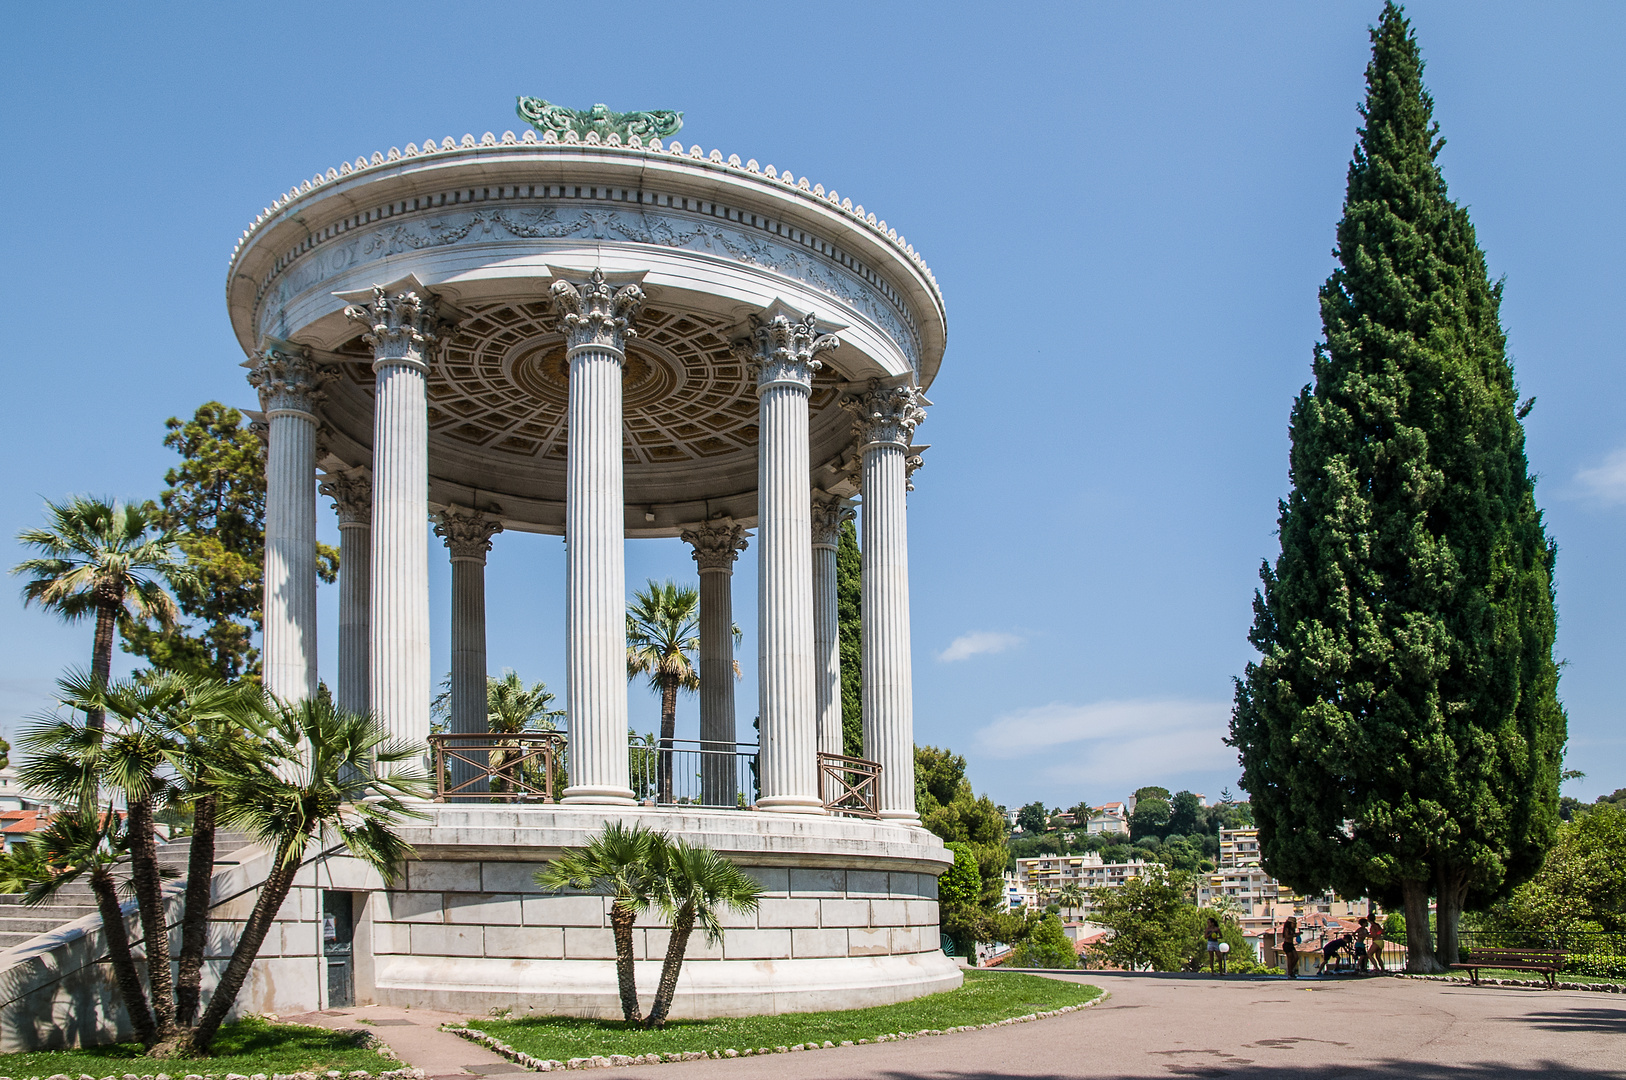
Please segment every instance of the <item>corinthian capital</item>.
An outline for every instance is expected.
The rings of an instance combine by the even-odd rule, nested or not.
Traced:
[[[325,476],[319,485],[319,491],[333,500],[333,508],[337,512],[340,528],[368,526],[371,518],[371,478],[363,471],[349,474],[336,473]]]
[[[442,328],[434,298],[428,294],[406,291],[392,295],[383,286],[373,286],[373,300],[368,303],[346,306],[344,316],[368,327],[362,339],[374,347],[375,370],[383,363],[401,363],[427,370],[429,349],[438,339]]]
[[[286,411],[313,415],[316,404],[323,398],[322,385],[333,378],[333,374],[314,361],[307,347],[278,345],[267,347],[256,354],[247,380],[257,390],[263,411],[269,414]]]
[[[755,348],[746,358],[746,362],[756,371],[759,390],[775,385],[795,385],[810,390],[813,374],[823,366],[817,355],[838,348],[839,340],[834,334],[820,334],[816,328],[814,315],[810,313],[803,319],[793,320],[783,315],[777,315],[754,330]]]
[[[449,507],[439,515],[434,530],[435,534],[443,538],[453,560],[472,559],[483,563],[492,546],[490,538],[504,528],[500,522],[475,510]]]
[[[854,510],[848,501],[838,496],[823,492],[816,492],[813,497],[812,512],[812,545],[816,548],[834,548],[838,546],[842,525],[856,516]]]
[[[869,390],[844,398],[842,405],[852,414],[860,448],[878,445],[895,445],[908,451],[915,428],[926,418],[925,405],[930,404],[917,386],[882,388],[873,379]]]
[[[617,288],[607,283],[601,271],[596,268],[587,282],[579,286],[563,280],[555,281],[550,290],[555,310],[559,318],[559,329],[566,337],[568,350],[592,345],[624,353],[626,339],[637,336],[631,322],[644,301],[644,292],[634,283]]]
[[[681,539],[693,547],[693,557],[700,571],[716,570],[731,571],[739,552],[747,547],[746,528],[726,517],[704,523],[681,533]]]

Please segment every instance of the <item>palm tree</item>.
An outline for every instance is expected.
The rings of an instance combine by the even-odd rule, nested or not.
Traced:
[[[556,696],[540,681],[527,687],[514,669],[504,669],[501,678],[487,676],[487,729],[494,734],[516,734],[529,731],[557,731],[557,720],[565,716],[565,711],[552,708]],[[497,774],[515,751],[493,750],[488,755],[490,772]],[[554,762],[554,791],[562,790],[561,774],[564,762]],[[506,791],[508,782],[494,775],[490,784],[493,791]],[[535,781],[536,777],[529,765],[524,765],[529,780]]]
[[[656,901],[671,928],[657,992],[645,1027],[662,1028],[672,1003],[688,940],[697,921],[711,944],[721,943],[724,932],[719,917],[722,908],[745,914],[756,910],[762,886],[729,859],[702,844],[692,844],[680,838],[668,846],[657,860],[658,882]]]
[[[28,786],[77,804],[81,811],[94,807],[102,790],[122,796],[126,809],[131,884],[137,899],[148,963],[156,1037],[161,1041],[172,1036],[175,1020],[167,918],[158,863],[154,813],[171,798],[173,777],[165,734],[159,725],[144,722],[155,701],[150,680],[129,680],[110,687],[98,677],[76,672],[59,679],[59,701],[84,713],[87,721],[51,714],[36,717],[20,741],[32,755],[19,770],[19,778]],[[116,721],[110,728],[105,724],[105,713],[112,711]],[[88,718],[100,715],[104,723],[94,725]]]
[[[554,891],[567,888],[613,897],[611,921],[617,956],[616,965],[620,1000],[626,1024],[635,1025],[641,1022],[633,957],[633,930],[637,917],[648,909],[657,892],[657,864],[671,844],[665,834],[638,824],[629,827],[617,821],[611,821],[580,850],[567,851],[535,874],[535,881],[543,888]]]
[[[661,696],[661,717],[659,779],[659,800],[664,803],[673,802],[672,757],[678,690],[698,691],[699,675],[693,660],[699,649],[698,624],[699,593],[695,587],[679,586],[670,579],[660,584],[651,579],[644,590],[635,593],[627,614],[628,678],[648,675],[650,689]]]
[[[58,680],[60,703],[81,713],[111,715],[114,723],[97,727],[55,714],[41,717],[24,733],[24,745],[34,753],[19,772],[30,785],[81,806],[94,807],[98,791],[121,795],[127,808],[131,883],[137,898],[148,959],[157,1038],[168,1039],[176,1026],[189,1026],[197,1010],[209,919],[214,853],[215,792],[204,782],[208,774],[231,756],[252,751],[249,729],[264,709],[260,689],[252,684],[229,684],[193,674],[150,672],[109,685],[78,672]],[[171,987],[167,907],[163,896],[154,824],[158,808],[190,803],[193,814],[178,977]]]
[[[393,829],[402,816],[421,816],[405,800],[423,798],[427,782],[409,764],[422,758],[423,748],[391,740],[385,725],[372,714],[347,711],[323,696],[291,704],[276,703],[269,711],[264,734],[266,753],[226,761],[208,780],[220,795],[219,818],[224,826],[248,832],[274,852],[272,865],[231,957],[195,1030],[175,1048],[177,1053],[206,1053],[241,989],[312,841],[320,834],[334,833],[351,854],[390,879],[411,848]]]
[[[1085,898],[1082,888],[1075,882],[1068,882],[1061,887],[1057,895],[1058,901],[1064,909],[1074,913],[1085,904]]]
[[[160,577],[172,585],[191,574],[177,551],[175,532],[159,529],[153,508],[76,496],[63,503],[46,502],[50,525],[19,532],[17,541],[42,553],[15,566],[11,573],[28,577],[23,590],[25,606],[36,602],[70,623],[94,613],[95,625],[91,672],[104,683],[109,681],[114,632],[119,616],[126,613],[140,619],[156,618],[166,628],[172,625],[178,611],[174,599],[159,582]],[[101,726],[102,716],[93,714],[88,718],[92,726]]]
[[[120,827],[120,819],[111,806],[101,815],[93,805],[60,814],[28,841],[23,861],[31,865],[25,899],[28,905],[46,904],[62,887],[87,874],[98,909],[116,985],[138,1039],[149,1048],[156,1042],[156,1026],[134,960],[113,868],[126,847],[126,834]]]

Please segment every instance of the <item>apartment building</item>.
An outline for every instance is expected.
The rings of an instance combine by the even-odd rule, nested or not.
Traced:
[[[1367,912],[1366,898],[1345,899],[1329,893],[1318,896],[1303,896],[1272,878],[1262,869],[1257,828],[1222,829],[1219,834],[1220,849],[1216,869],[1199,882],[1197,900],[1199,906],[1211,906],[1223,898],[1232,901],[1237,911],[1238,923],[1246,936],[1258,938],[1290,915],[1297,916],[1301,922],[1308,916],[1317,915],[1340,919],[1353,919]]]
[[[1015,873],[1007,876],[1007,897],[1011,907],[1041,907],[1054,901],[1066,884],[1074,884],[1087,893],[1092,889],[1121,886],[1126,880],[1139,876],[1146,862],[1138,859],[1120,863],[1106,863],[1098,853],[1051,855],[1017,859]],[[1086,896],[1086,903],[1077,910],[1086,917],[1091,910]]]

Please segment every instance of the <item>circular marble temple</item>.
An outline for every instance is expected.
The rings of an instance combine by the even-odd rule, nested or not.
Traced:
[[[354,1001],[618,1015],[605,900],[543,893],[531,882],[538,865],[610,820],[639,820],[729,852],[764,883],[762,909],[731,923],[720,945],[694,938],[675,1005],[677,1016],[852,1007],[958,986],[957,967],[939,951],[935,879],[953,860],[914,815],[906,498],[923,447],[913,441],[946,345],[943,299],[924,261],[883,219],[803,177],[677,141],[678,114],[577,113],[522,98],[526,133],[410,143],[311,176],[261,213],[233,251],[226,292],[231,319],[261,401],[268,479],[264,660],[266,686],[291,700],[315,693],[317,484],[338,511],[341,539],[338,700],[377,712],[398,736],[429,745],[437,799],[407,831],[419,854],[394,881],[379,881],[336,853],[311,864],[286,910],[282,955],[262,958],[244,1007],[282,1011]],[[530,767],[486,732],[485,553],[510,531],[563,535],[567,553],[567,732],[525,742]],[[624,550],[626,538],[668,538],[691,545],[700,581],[700,741],[628,749]],[[834,580],[837,532],[862,504],[864,752],[843,757]],[[757,544],[760,746],[741,745],[736,728],[730,579],[739,550]],[[430,740],[429,558],[452,561],[452,730]],[[640,982],[651,990],[666,932],[656,923],[639,929]]]

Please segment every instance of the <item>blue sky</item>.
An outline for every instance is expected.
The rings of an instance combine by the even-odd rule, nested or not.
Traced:
[[[213,398],[252,407],[222,299],[227,257],[238,234],[277,193],[320,169],[432,134],[518,130],[514,97],[686,111],[685,140],[792,168],[873,208],[908,235],[936,272],[949,306],[950,345],[920,439],[933,445],[910,505],[917,738],[967,754],[975,784],[1003,803],[1105,801],[1152,782],[1216,795],[1238,777],[1234,754],[1221,744],[1232,680],[1251,656],[1245,637],[1259,560],[1275,555],[1275,502],[1286,492],[1286,418],[1319,331],[1315,292],[1328,272],[1377,0],[1358,3],[1205,5],[533,4],[24,5],[8,8],[0,113],[0,188],[8,212],[0,268],[6,332],[0,336],[0,536],[37,522],[41,499],[78,491],[151,497],[173,457],[161,444],[163,420]],[[1626,386],[1616,274],[1624,233],[1626,6],[1420,2],[1412,6],[1444,135],[1443,169],[1506,288],[1504,318],[1522,390],[1540,399],[1528,422],[1530,455],[1559,555],[1560,638],[1575,796],[1626,787]],[[563,688],[563,555],[557,538],[499,535],[489,570],[490,663]],[[44,705],[57,672],[88,659],[90,633],[0,599],[0,729]],[[678,541],[629,543],[628,580],[694,574]],[[754,553],[745,553],[735,580],[747,657],[754,656]],[[435,561],[436,670],[446,668],[449,572]],[[333,679],[336,596],[323,589],[323,677]],[[655,727],[655,696],[632,688],[634,725]],[[754,715],[755,685],[748,663],[740,712]]]

